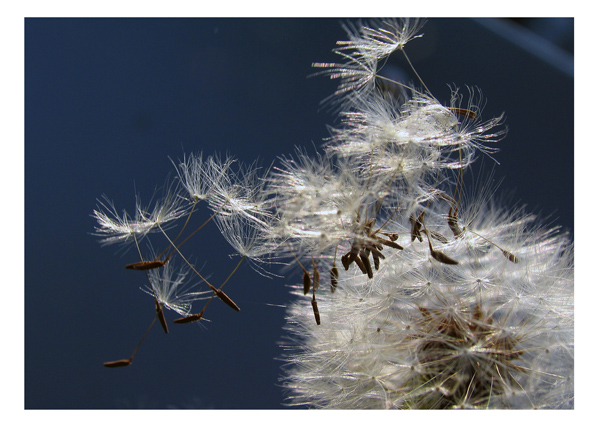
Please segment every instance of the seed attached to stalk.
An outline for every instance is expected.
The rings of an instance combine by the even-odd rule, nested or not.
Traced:
[[[457,215],[458,209],[453,210],[453,206],[451,206],[449,211],[448,218],[448,224],[455,237],[456,238],[457,238],[462,235],[465,229],[461,229],[458,225],[458,220]]]
[[[423,211],[416,219],[412,213],[409,218],[411,225],[411,242],[412,242],[416,239],[418,239],[421,243],[423,240],[420,231],[424,217],[425,211]]]
[[[396,243],[395,242],[381,239],[377,241],[386,246],[396,249],[400,250],[404,250],[404,247],[403,247]]]
[[[202,319],[203,313],[204,311],[201,312],[197,314],[194,314],[181,318],[174,320],[174,323],[182,324],[194,322],[198,321]]]
[[[363,251],[360,252],[360,259],[362,262],[364,266],[366,273],[367,274],[369,279],[373,279],[373,273],[367,252],[363,250]]]
[[[110,368],[123,367],[127,366],[131,364],[131,360],[129,359],[124,359],[115,361],[109,362],[107,362],[103,364],[104,366]]]
[[[311,299],[311,303],[313,310],[315,318],[317,325],[320,325],[320,316],[317,304],[316,298],[314,292],[313,294],[313,298]]]
[[[320,276],[319,272],[317,268],[317,264],[316,264],[313,259],[313,289],[316,290],[319,288],[320,280]]]
[[[129,264],[125,266],[126,269],[139,270],[149,270],[158,268],[162,267],[167,263],[168,259],[163,260],[165,261],[158,260],[150,261],[142,261],[135,263]]]
[[[338,284],[339,272],[334,262],[333,266],[330,271],[331,289],[331,293],[335,292],[336,289]]]
[[[431,239],[430,232],[426,229],[424,229],[427,236],[431,255],[434,259],[442,263],[450,265],[455,265],[459,264],[459,262],[450,257],[446,255],[442,252],[437,250],[434,250],[431,243]]]
[[[356,257],[354,261],[359,268],[363,274],[367,274],[368,272],[366,267],[362,261],[361,258],[357,257]],[[368,262],[368,259],[367,260]]]
[[[310,274],[305,269],[303,276],[303,287],[304,295],[306,295],[310,290],[311,282],[310,278]]]
[[[449,110],[456,114],[458,114],[466,117],[473,120],[477,119],[477,113],[471,110],[466,109],[462,108],[450,107]]]
[[[431,236],[438,241],[444,243],[444,244],[448,243],[448,241],[445,236],[439,233],[434,231],[430,231]]]
[[[505,250],[501,250],[503,254],[507,259],[516,264],[517,263],[519,263],[519,259],[513,254]]]
[[[434,259],[442,263],[450,265],[455,265],[459,264],[459,262],[455,260],[441,252],[431,249],[431,254]]]
[[[214,291],[219,299],[220,299],[229,306],[235,310],[239,312],[240,310],[239,306],[233,302],[234,301],[222,291],[218,289],[214,289],[213,291]]]
[[[157,316],[166,334],[170,333],[169,332],[168,328],[162,307],[159,302],[157,298],[155,296],[155,304]]]
[[[344,254],[346,255],[341,256],[341,260],[342,264],[346,271],[348,270],[350,265],[349,258],[349,254]]]

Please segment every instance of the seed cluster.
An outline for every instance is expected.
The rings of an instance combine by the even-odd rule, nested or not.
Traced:
[[[107,198],[94,212],[102,244],[134,245],[140,258],[124,267],[144,274],[147,280],[146,293],[153,297],[156,316],[130,358],[104,363],[111,368],[129,366],[155,320],[169,333],[164,308],[177,312],[176,324],[202,323],[208,306],[215,298],[239,313],[240,307],[221,289],[227,284],[238,284],[233,275],[244,261],[267,278],[275,266],[288,265],[295,276],[293,293],[299,297],[288,307],[285,384],[289,404],[323,408],[466,408],[573,407],[573,245],[567,235],[540,226],[522,210],[495,206],[492,194],[466,198],[464,173],[481,153],[491,156],[505,132],[503,115],[483,120],[483,99],[478,88],[452,89],[449,105],[439,102],[419,77],[404,50],[404,45],[419,36],[422,20],[392,19],[347,24],[348,41],[340,41],[333,51],[341,61],[314,63],[318,74],[340,81],[336,92],[325,101],[339,114],[339,126],[332,129],[320,155],[310,156],[300,149],[290,156],[282,156],[276,166],[262,170],[255,164],[245,165],[231,157],[194,153],[175,163],[177,178],[164,186],[163,196],[151,207],[144,207],[136,197],[135,214],[119,213]],[[213,221],[240,260],[218,287],[207,280],[188,259],[190,239],[207,224]],[[380,75],[381,68],[393,53],[400,54],[414,72],[422,88],[408,86]],[[163,252],[143,254],[141,242],[156,233],[166,243]],[[188,232],[203,207],[210,213],[196,230]],[[321,273],[329,271],[330,287],[321,287]],[[203,300],[200,311],[193,306]]]

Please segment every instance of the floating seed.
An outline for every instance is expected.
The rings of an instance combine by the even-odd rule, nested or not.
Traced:
[[[214,290],[217,296],[218,297],[225,303],[231,307],[235,310],[239,312],[241,310],[240,309],[223,291],[216,289]]]
[[[130,264],[125,266],[126,269],[139,270],[148,270],[158,268],[164,266],[164,264],[168,261],[166,260],[162,261],[158,260],[153,260],[155,261],[143,261],[135,263]]]
[[[107,362],[103,364],[105,367],[111,368],[122,367],[127,366],[131,364],[131,360],[129,359],[122,359],[124,360],[120,360],[109,362]]]
[[[155,297],[155,303],[157,316],[166,334],[168,334],[169,333],[168,328],[162,307],[157,299]]]
[[[191,315],[181,318],[174,320],[174,323],[182,324],[187,323],[198,321],[202,319],[203,312],[200,313]]]

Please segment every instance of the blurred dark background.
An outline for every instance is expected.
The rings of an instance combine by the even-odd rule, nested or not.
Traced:
[[[336,119],[318,104],[335,89],[336,83],[322,77],[310,78],[312,62],[338,60],[331,52],[337,40],[346,40],[340,19],[25,19],[25,204],[25,408],[118,408],[280,408],[282,402],[280,348],[284,315],[283,305],[291,299],[285,285],[298,279],[294,277],[266,280],[244,265],[225,289],[243,309],[238,313],[214,303],[206,329],[191,325],[172,325],[168,336],[155,325],[129,368],[105,369],[102,362],[128,357],[154,316],[153,299],[138,289],[144,286],[144,276],[123,268],[136,254],[98,245],[91,213],[104,193],[121,209],[133,212],[136,192],[147,201],[173,170],[169,157],[175,160],[190,152],[227,152],[248,163],[260,157],[265,165],[298,146],[314,151],[328,135],[326,126]],[[487,100],[484,118],[506,113],[509,133],[500,145],[494,177],[503,180],[500,189],[514,194],[513,202],[526,203],[529,210],[549,218],[548,222],[573,230],[574,101],[573,96],[573,19],[431,19],[422,30],[425,36],[408,44],[406,50],[425,83],[442,103],[450,100],[449,84],[478,86]],[[216,283],[223,280],[236,261],[226,256],[232,252],[211,223],[199,235],[192,255]],[[400,53],[387,65],[410,76]],[[176,317],[167,312],[169,323]]]

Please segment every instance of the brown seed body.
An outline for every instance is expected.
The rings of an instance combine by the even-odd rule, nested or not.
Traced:
[[[202,319],[203,312],[200,312],[202,313],[190,315],[186,317],[180,318],[174,320],[174,323],[183,324],[198,321]]]
[[[361,250],[360,255],[360,259],[362,262],[365,269],[366,273],[368,276],[368,278],[372,279],[373,277],[373,273],[370,262],[367,252]]]
[[[513,254],[505,250],[502,250],[504,256],[514,263],[519,263],[519,259]]]
[[[130,264],[125,266],[126,269],[139,270],[148,270],[158,268],[163,266],[166,262],[166,260],[164,261],[156,260],[154,261],[143,261],[135,263]]]
[[[373,260],[375,269],[378,270],[380,265],[380,258],[378,254],[382,254],[377,251],[378,252],[372,252]]]
[[[420,229],[422,228],[422,224],[424,217],[425,212],[423,211],[419,216],[419,217],[415,219],[414,215],[411,214],[409,218],[411,225],[411,242],[412,242],[416,239],[417,239],[421,242],[423,241],[422,234],[421,236]]]
[[[347,272],[347,269],[348,271],[350,265],[349,258],[349,254],[344,254],[346,255],[341,256],[341,260],[342,264]]]
[[[362,258],[356,257],[354,261],[359,268],[363,274],[367,274],[367,269],[361,259]]]
[[[313,299],[312,297],[311,303],[313,310],[315,318],[317,325],[320,325],[320,315],[318,309],[317,302],[315,297],[313,293]]]
[[[455,237],[459,237],[463,232],[464,230],[459,227],[456,215],[457,215],[457,210],[453,212],[452,207],[451,205],[448,216],[448,224]]]
[[[162,307],[156,298],[155,299],[155,305],[157,316],[166,334],[170,333],[169,332],[168,328]]]
[[[445,236],[439,233],[434,231],[430,231],[431,236],[438,241],[444,243],[448,243],[448,241]]]
[[[127,366],[131,364],[131,360],[127,359],[122,359],[124,360],[120,360],[109,362],[104,363],[104,366],[110,368],[122,367]]]
[[[451,265],[455,265],[459,264],[459,262],[439,251],[433,250],[431,250],[431,254],[434,259],[442,263]]]
[[[395,249],[402,250],[405,248],[396,243],[392,241],[382,240],[378,241],[382,244]],[[381,257],[379,258],[383,258],[385,257]]]
[[[217,296],[220,299],[229,306],[233,308],[235,310],[239,312],[240,308],[234,303],[232,299],[231,299],[222,291],[217,289],[215,292]]]
[[[306,295],[310,290],[311,282],[310,278],[310,274],[306,271],[304,271],[303,278],[303,287],[304,295]]]
[[[331,286],[331,290],[332,294],[336,289],[338,284],[339,271],[335,265],[331,268],[330,272]]]
[[[313,275],[313,289],[316,290],[319,288],[320,280],[320,275],[315,264]]]
[[[449,110],[456,114],[458,114],[469,118],[473,120],[477,119],[477,113],[471,110],[466,109],[462,108],[458,108],[452,107],[453,108],[449,108]]]

